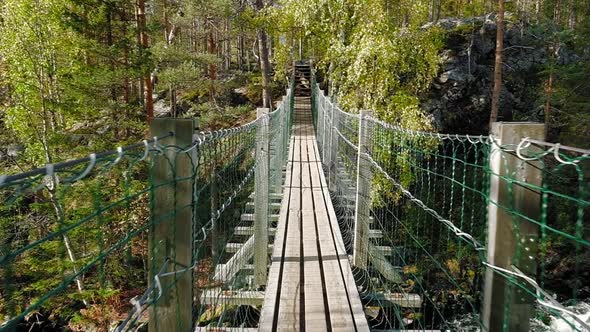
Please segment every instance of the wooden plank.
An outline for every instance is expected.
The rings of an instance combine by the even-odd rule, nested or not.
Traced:
[[[301,221],[301,187],[302,183],[301,178],[301,145],[303,129],[301,125],[300,112],[296,110],[295,117],[295,131],[294,135],[295,141],[293,152],[293,166],[289,215],[289,219],[283,265],[281,290],[279,302],[279,312],[275,313],[277,321],[278,330],[292,331],[296,331],[300,329],[300,298],[301,290],[300,288],[305,286],[300,284],[301,279],[300,272],[301,267],[300,262],[300,258],[301,245],[300,241]]]
[[[225,252],[227,253],[231,253],[237,255],[248,243],[249,242],[243,243],[237,243],[227,242],[225,248]],[[273,251],[273,244],[268,244],[267,247],[267,254]]]
[[[306,140],[302,140],[301,143],[301,149],[300,162],[302,163],[301,168],[301,184],[302,188],[311,188],[312,185],[310,176],[310,172],[308,160],[308,144],[310,143]],[[304,207],[308,207],[305,204]]]
[[[441,330],[372,330],[372,332],[441,332]]]
[[[308,160],[311,162],[315,162],[319,161],[319,157],[318,157],[316,149],[317,149],[317,143],[315,144],[309,144],[308,147],[309,152],[308,155]],[[310,134],[313,141],[314,142],[316,141],[312,129],[312,133]]]
[[[293,162],[299,162],[301,159],[301,153],[300,151],[301,141],[297,135],[295,135],[294,147],[293,152],[293,159],[292,157]],[[296,185],[299,186],[298,182]]]
[[[239,227],[234,227],[234,232],[233,234],[237,236],[249,236],[253,235],[255,230],[254,227],[248,226],[237,226]],[[276,232],[276,228],[269,228],[268,231],[269,236],[274,236]]]
[[[331,231],[325,204],[321,195],[321,191],[313,191],[314,197],[316,204],[316,214],[318,230],[318,237],[321,239],[320,244],[320,248],[322,255],[322,262],[324,274],[331,277],[330,282],[326,286],[326,296],[327,296],[332,328],[354,330],[354,326],[348,302],[348,297],[346,293],[345,285],[340,268],[338,255],[334,243]]]
[[[244,266],[253,255],[254,245],[254,231],[252,230],[251,236],[228,261],[226,264],[222,264],[218,265],[215,274],[214,279],[221,281],[225,283],[230,281]]]
[[[276,201],[281,201],[283,197],[283,193],[271,193],[273,192],[269,193],[269,199]],[[249,198],[254,199],[256,198],[255,192],[252,192],[249,196]]]
[[[319,151],[316,143],[313,146],[313,157],[310,157],[310,160],[316,160],[317,162],[316,167],[312,167],[312,174],[314,177],[314,179],[319,179],[319,184],[321,188],[327,187],[327,183],[325,177],[323,174],[322,164],[319,155]],[[319,176],[321,172],[322,176]]]
[[[301,148],[302,184],[302,199],[303,237],[304,262],[305,300],[305,315],[306,329],[309,330],[319,331],[327,329],[324,296],[320,296],[319,290],[323,289],[322,279],[317,240],[315,212],[313,208],[312,177],[310,173],[309,154],[309,146],[314,138],[310,136],[310,129],[308,125],[304,125],[303,128]]]
[[[399,306],[405,308],[422,308],[422,299],[419,294],[405,293],[399,293],[388,292],[384,293],[367,294],[367,298],[370,303],[378,303],[382,307],[394,306]]]
[[[282,276],[281,290],[279,302],[279,310],[277,319],[281,326],[291,328],[293,331],[299,329],[300,303],[300,264],[299,260],[300,242],[300,229],[299,231],[300,215],[299,188],[292,188],[291,201],[291,207],[289,211],[289,219],[284,257]]]
[[[314,200],[316,203],[316,215],[318,222],[318,237],[323,240],[320,243],[323,258],[323,268],[326,275],[334,276],[327,287],[326,292],[328,299],[331,320],[333,329],[341,329],[354,330],[354,325],[345,282],[343,278],[343,272],[346,273],[348,264],[342,264],[341,257],[346,258],[346,253],[342,240],[335,235],[340,235],[339,229],[333,230],[326,202],[330,199],[324,199],[323,191],[314,191]],[[321,183],[321,176],[313,180],[322,188]],[[335,243],[334,238],[341,241],[341,245]]]
[[[320,292],[323,288],[319,257],[317,236],[315,228],[315,214],[312,208],[313,204],[313,198],[312,189],[307,188],[303,189],[303,205],[304,209],[302,210],[303,226],[304,267],[305,287],[305,314],[306,330],[315,331],[322,331],[326,330],[326,315],[324,307],[324,297],[320,296]]]
[[[201,304],[208,305],[222,305],[226,304],[239,305],[247,305],[258,306],[263,304],[265,294],[261,291],[238,291],[224,290],[220,288],[213,288],[211,289],[207,289],[202,292],[200,298]]]
[[[281,206],[281,203],[279,202],[270,202],[269,205],[270,210],[275,211],[279,210]],[[249,209],[254,209],[255,205],[255,202],[249,202],[247,203],[246,204],[246,208]]]
[[[282,205],[280,210],[272,257],[271,258],[271,266],[269,270],[269,278],[266,288],[264,304],[261,311],[261,316],[259,322],[259,327],[260,331],[270,331],[272,327],[279,286],[278,283],[281,264],[280,260],[282,256],[283,244],[285,240],[284,236],[287,225],[287,216],[289,212],[289,201],[291,190],[290,186],[292,177],[293,163],[288,160],[287,165],[286,178],[285,182],[286,186],[283,192],[283,196]],[[291,158],[293,152],[295,141],[292,136],[290,143],[289,151]]]
[[[244,222],[254,222],[255,220],[255,214],[251,214],[245,213],[240,216],[240,220]],[[279,215],[277,214],[272,214],[269,216],[269,220],[272,221],[278,221],[279,217]]]
[[[301,207],[300,194],[301,164],[298,162],[293,162],[292,183],[290,201],[289,218],[284,255],[283,270],[281,277],[282,279],[279,303],[279,312],[275,314],[281,327],[287,327],[293,330],[299,329],[300,324],[299,320],[300,316],[300,264],[299,260],[300,254],[300,211]],[[294,161],[299,159],[297,152],[300,146],[300,141],[295,138],[294,151]]]
[[[259,330],[255,328],[235,327],[217,327],[214,326],[210,327],[195,327],[195,328],[194,332],[255,332]]]
[[[323,186],[323,191],[315,193],[315,200],[324,202],[324,206],[329,217],[329,223],[332,229],[334,236],[334,244],[338,253],[341,268],[350,303],[350,307],[358,331],[368,331],[369,329],[368,325],[358,291],[346,252],[340,229],[338,225],[337,218],[329,194],[327,186]],[[324,175],[320,169],[319,173],[320,179],[319,178],[320,183],[325,183]],[[318,152],[317,146],[315,146],[314,149],[316,156]]]
[[[389,263],[389,260],[385,256],[382,251],[378,249],[371,243],[369,246],[369,258],[374,268],[381,273],[382,276],[388,280],[393,282],[400,283],[403,281],[403,278],[395,267]]]

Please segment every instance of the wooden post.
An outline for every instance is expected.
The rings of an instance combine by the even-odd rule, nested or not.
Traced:
[[[273,189],[273,192],[278,193],[282,193],[282,170],[284,162],[284,137],[286,130],[284,122],[286,111],[287,104],[284,97],[283,98],[280,104],[283,109],[279,115],[279,118],[277,122],[277,128],[269,128],[272,130],[276,130],[277,134],[274,139],[275,149],[275,161],[273,166],[276,173],[275,181]]]
[[[323,142],[322,138],[323,134],[324,113],[323,104],[323,97],[322,92],[319,88],[319,85],[317,85],[315,103],[316,101],[317,118],[315,131],[317,144],[318,144],[318,148],[323,148]]]
[[[268,118],[269,108],[257,108],[257,116],[260,120],[257,131],[256,159],[258,163],[255,172],[255,212],[254,235],[255,242],[254,255],[254,284],[259,287],[266,285],[268,262],[268,217],[269,195],[269,120]]]
[[[164,149],[164,153],[156,156],[151,171],[154,188],[151,197],[152,202],[151,221],[155,224],[150,228],[149,247],[150,286],[154,284],[154,278],[167,259],[172,259],[176,262],[169,262],[164,272],[172,272],[192,265],[193,245],[192,229],[193,213],[194,163],[196,156],[195,149],[187,153],[179,152],[177,148]],[[149,331],[186,331],[192,329],[193,295],[193,275],[191,270],[172,276],[166,276],[158,279],[163,290],[162,296],[149,310]],[[165,146],[176,146],[184,149],[192,145],[194,129],[194,124],[192,119],[155,118],[150,123],[151,135],[161,137],[173,132],[173,136],[160,140],[159,143]]]
[[[329,169],[328,186],[330,191],[335,192],[336,190],[336,180],[338,176],[338,150],[339,136],[336,131],[338,127],[339,123],[339,115],[336,102],[333,102],[331,109],[332,118],[331,139],[330,146]]]
[[[285,125],[286,129],[284,133],[285,151],[284,161],[288,160],[289,151],[290,143],[291,131],[292,111],[293,113],[292,104],[292,97],[293,99],[292,93],[293,89],[289,88],[287,90],[287,98],[285,99],[287,104],[287,109],[286,114]]]
[[[329,96],[324,96],[324,106],[325,104],[324,111],[324,139],[322,149],[322,160],[325,165],[329,165],[329,146],[331,138],[331,128],[326,121],[329,117],[331,125],[332,119],[332,114],[333,114],[332,110]],[[330,105],[330,111],[328,111],[328,105]],[[328,133],[326,132],[328,129]]]
[[[487,260],[489,264],[512,271],[514,266],[525,274],[534,278],[536,274],[536,261],[538,226],[508,212],[513,210],[534,220],[539,220],[541,193],[531,188],[511,183],[505,178],[527,183],[533,186],[541,186],[542,174],[539,161],[523,161],[513,152],[506,152],[493,143],[490,154],[490,202],[488,208],[488,242]],[[483,308],[482,312],[484,326],[490,331],[529,331],[529,322],[534,310],[533,304],[535,299],[518,287],[508,282],[506,278],[488,267],[486,270]],[[513,150],[522,138],[528,137],[532,139],[543,140],[545,136],[545,125],[536,123],[511,123],[497,122],[492,124],[492,134],[499,146],[512,145]]]
[[[367,119],[372,115],[372,111],[362,110],[360,114],[360,119],[358,143],[357,170],[357,178],[355,206],[354,242],[353,253],[353,262],[354,266],[365,269],[367,264],[369,241],[369,223],[371,199],[372,169],[370,161],[365,154],[372,154],[372,148],[371,140],[372,134],[372,123]]]
[[[291,110],[290,93],[290,89],[287,89],[287,94],[284,100],[285,106],[286,108],[283,120],[282,119],[281,125],[285,128],[283,132],[283,148],[284,146],[283,155],[283,165],[288,158],[290,130],[290,120]]]

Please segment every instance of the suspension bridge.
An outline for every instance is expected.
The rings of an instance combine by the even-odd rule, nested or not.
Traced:
[[[533,123],[495,123],[490,136],[450,135],[412,130],[382,121],[370,111],[349,114],[321,90],[310,62],[295,62],[290,87],[275,109],[258,109],[257,120],[242,126],[213,132],[198,132],[192,119],[156,118],[151,125],[151,140],[17,174],[0,176],[0,240],[0,257],[2,330],[29,330],[59,302],[83,309],[87,317],[103,313],[114,322],[98,329],[126,331],[251,331],[434,331],[467,329],[457,322],[468,320],[471,328],[486,331],[528,331],[535,321],[561,321],[573,331],[589,331],[589,321],[574,305],[590,297],[590,270],[589,191],[590,151],[544,142],[545,126]],[[115,298],[127,301],[118,307],[123,315],[105,311]],[[40,271],[40,262],[51,262],[56,270]],[[135,289],[121,289],[134,279]]]

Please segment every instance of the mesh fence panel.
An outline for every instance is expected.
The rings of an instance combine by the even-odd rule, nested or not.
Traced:
[[[590,297],[588,256],[590,252],[587,221],[588,207],[590,152],[528,139],[521,140],[519,144],[501,144],[492,136],[447,135],[409,130],[374,119],[344,112],[315,85],[313,93],[317,138],[344,237],[351,257],[358,257],[357,247],[367,252],[367,266],[356,266],[355,275],[372,327],[380,329],[458,329],[457,319],[470,319],[472,327],[485,331],[482,315],[486,271],[508,285],[504,293],[504,306],[492,310],[500,310],[503,321],[509,321],[521,303],[533,303],[535,323],[559,320],[574,330],[580,331],[589,328],[583,317],[586,311],[575,304]],[[509,267],[490,264],[488,257],[488,210],[493,207],[510,217],[513,231],[508,236],[515,239]],[[527,167],[542,173],[541,185],[536,185],[521,173]],[[506,194],[501,200],[490,193],[491,178],[506,188]],[[531,191],[540,201],[522,210],[522,191]],[[366,233],[355,219],[365,210],[370,211]],[[496,154],[507,173],[497,174],[492,167],[492,154]],[[534,236],[519,233],[524,229],[535,229]],[[523,271],[525,266],[530,268],[532,261],[537,262],[532,270]],[[369,191],[358,185],[369,183]]]
[[[7,319],[2,328],[12,329],[26,325],[25,318],[34,313],[47,314],[56,306],[93,309],[102,308],[115,298],[124,300],[111,315],[126,311],[130,314],[117,318],[122,322],[116,330],[128,330],[146,323],[150,311],[167,310],[178,317],[186,310],[192,311],[193,322],[176,321],[180,330],[193,329],[182,324],[201,326],[256,326],[259,313],[255,306],[239,305],[251,301],[253,305],[260,305],[260,294],[252,287],[250,274],[253,214],[254,176],[257,167],[265,167],[270,179],[269,192],[280,189],[283,165],[286,160],[292,98],[291,92],[275,111],[241,127],[195,135],[189,146],[175,146],[162,143],[173,134],[162,136],[111,152],[96,154],[84,159],[53,165],[24,174],[0,177],[0,195],[4,201],[0,209],[0,272],[3,287],[0,311]],[[192,240],[188,260],[181,263],[186,248],[175,247],[188,234],[175,220],[187,213],[191,216],[189,236]],[[181,308],[175,293],[186,279],[193,286],[193,308]],[[271,148],[259,156],[256,146],[264,132]],[[155,234],[165,226],[170,235],[163,244]],[[153,315],[149,323],[158,328],[158,315]],[[188,188],[190,195],[176,194]]]

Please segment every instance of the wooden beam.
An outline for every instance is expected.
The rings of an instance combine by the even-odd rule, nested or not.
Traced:
[[[261,306],[264,301],[264,291],[240,291],[224,290],[220,288],[204,289],[200,295],[201,304],[208,305],[223,305],[227,304],[236,305],[242,305]]]
[[[174,257],[178,265],[168,264],[164,272],[172,272],[179,266],[192,266],[193,244],[192,231],[193,213],[191,202],[193,195],[194,160],[196,160],[196,152],[180,153],[175,149],[164,149],[164,153],[155,155],[153,166],[150,171],[154,180],[153,207],[151,211],[151,218],[159,223],[150,227],[149,246],[149,282],[153,283],[156,274],[170,257]],[[163,293],[161,298],[149,307],[149,331],[185,331],[192,327],[193,287],[193,273],[183,273],[173,277],[164,277],[160,279],[162,288],[170,290]],[[171,132],[175,134],[159,142],[166,146],[171,145],[184,149],[192,145],[192,139],[195,127],[192,119],[177,119],[152,119],[150,126],[152,136],[165,136]]]
[[[369,303],[373,302],[377,302],[381,306],[386,307],[395,305],[406,308],[422,308],[422,300],[420,294],[402,293],[394,293],[390,292],[388,293],[381,293],[363,294],[363,298],[366,300],[369,300]]]
[[[268,230],[269,220],[268,216],[269,190],[269,125],[268,108],[260,108],[256,110],[259,123],[257,130],[256,152],[257,166],[255,172],[255,191],[257,194],[255,198],[255,207],[254,222],[255,232],[254,237],[255,241],[254,246],[254,263],[255,267],[254,276],[254,282],[257,286],[261,286],[265,285],[267,280],[268,258]]]
[[[256,218],[256,214],[255,213],[253,214],[242,214],[240,220],[243,221],[249,221],[254,222]],[[268,220],[272,222],[277,221],[278,221],[279,215],[277,214],[271,214],[268,218]]]
[[[248,236],[253,235],[255,231],[254,227],[243,226],[239,226],[234,228],[234,233],[232,234],[239,236]],[[269,236],[274,236],[276,231],[276,228],[269,228],[268,230]]]
[[[528,161],[520,159],[516,154],[502,150],[502,146],[519,144],[524,137],[543,141],[545,137],[545,125],[538,123],[511,123],[495,122],[492,127],[492,134],[497,143],[491,144],[490,159],[490,202],[488,208],[488,233],[487,261],[493,265],[510,270],[515,266],[528,276],[535,277],[537,265],[538,226],[522,217],[514,215],[513,211],[532,220],[540,220],[541,193],[533,187],[540,187],[542,183],[542,172],[541,161]],[[499,274],[491,268],[487,268],[485,277],[484,300],[482,314],[484,326],[491,331],[498,331],[507,328],[511,331],[527,331],[531,328],[529,322],[534,312],[535,298],[523,290],[509,282],[506,277]],[[523,246],[524,254],[517,254],[519,246]],[[526,182],[529,186],[514,185],[513,179],[517,184]]]
[[[227,243],[225,249],[227,254],[228,253],[237,253],[244,247],[246,243]],[[268,248],[267,253],[268,255],[268,250],[271,250],[271,252],[273,248],[273,244],[268,244],[267,247]]]
[[[384,278],[392,282],[398,283],[402,283],[403,279],[396,268],[392,265],[389,262],[383,253],[383,250],[377,249],[374,245],[370,244],[369,249],[369,258],[373,267],[378,271],[379,271]]]
[[[254,252],[254,236],[252,235],[247,242],[240,246],[239,248],[226,264],[216,266],[216,271],[214,279],[224,282],[228,282],[232,280],[235,275],[241,270],[252,257]],[[227,252],[227,246],[226,249]]]

